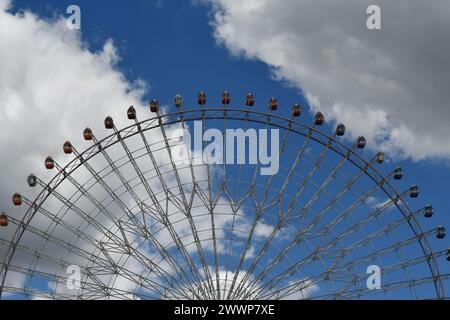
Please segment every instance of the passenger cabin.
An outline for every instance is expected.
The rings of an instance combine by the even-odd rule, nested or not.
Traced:
[[[176,95],[175,95],[174,99],[174,103],[177,108],[181,108],[183,102],[182,100],[182,96],[178,94]]]
[[[151,100],[150,105],[150,111],[154,113],[158,111],[159,107],[159,104],[157,100],[156,99],[152,99],[154,100]]]
[[[228,91],[224,91],[222,95],[222,96],[221,100],[223,105],[229,105],[230,103],[230,95]]]
[[[434,213],[434,208],[430,205],[428,205],[424,207],[424,217],[429,218],[431,218],[432,217]]]
[[[106,129],[113,129],[114,127],[114,123],[113,119],[109,116],[106,118],[105,119],[104,124]]]
[[[366,145],[366,141],[365,137],[361,136],[359,138],[358,136],[357,143],[357,148],[361,149],[365,147]]]
[[[346,128],[344,125],[344,124],[341,123],[337,125],[335,132],[336,136],[343,136],[345,134]]]
[[[253,94],[251,93],[247,93],[246,98],[246,100],[245,105],[248,106],[254,106],[255,101],[254,98]]]
[[[205,105],[206,103],[206,95],[202,90],[198,95],[198,100],[197,100],[199,105]]]
[[[20,206],[22,203],[22,198],[20,194],[16,193],[15,193],[12,198],[12,203],[13,201],[14,206]]]
[[[277,110],[278,106],[278,102],[276,98],[275,97],[271,97],[273,98],[270,98],[269,103],[269,110],[273,111]]]
[[[393,173],[394,179],[396,180],[400,180],[403,176],[403,171],[401,167],[396,167]]]
[[[3,214],[0,214],[0,227],[4,227],[8,226],[8,219],[5,213],[1,213]]]
[[[83,136],[86,141],[89,141],[93,139],[93,133],[91,129],[90,128],[86,128],[83,132]]]
[[[436,230],[436,236],[438,239],[442,239],[445,238],[446,234],[446,230],[445,227],[441,226],[438,226]]]
[[[35,175],[31,174],[27,177],[27,182],[30,187],[35,187],[37,184],[37,179]]]
[[[410,197],[413,198],[417,198],[419,194],[419,190],[418,186],[414,185],[410,188]]]
[[[136,111],[134,107],[132,106],[130,106],[127,111],[127,116],[129,120],[135,120],[136,118]]]
[[[53,159],[51,157],[47,157],[45,160],[45,165],[46,169],[51,170],[55,167],[55,163]]]
[[[322,125],[324,122],[324,116],[321,112],[317,112],[315,116],[315,125]]]
[[[65,154],[71,154],[73,151],[73,147],[69,141],[66,141],[63,146],[63,150]]]
[[[301,106],[298,104],[294,104],[292,108],[292,116],[295,117],[299,117],[301,113]]]
[[[381,151],[377,153],[376,158],[376,162],[380,164],[382,164],[383,163],[385,159],[385,155],[384,152]]]

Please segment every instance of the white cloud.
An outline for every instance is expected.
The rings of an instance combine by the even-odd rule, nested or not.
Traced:
[[[8,2],[3,0],[0,4],[0,80],[0,126],[2,130],[0,141],[1,158],[0,165],[2,180],[9,183],[2,183],[1,197],[2,203],[10,203],[11,194],[15,191],[25,189],[25,178],[30,172],[43,173],[43,161],[46,155],[52,155],[57,159],[68,159],[62,155],[62,143],[67,139],[72,140],[73,144],[82,149],[82,130],[89,125],[99,137],[105,135],[103,120],[107,115],[115,116],[118,126],[125,121],[126,107],[133,104],[139,106],[146,86],[142,81],[130,82],[115,67],[118,58],[112,41],[106,42],[102,50],[95,53],[88,50],[76,31],[68,30],[63,19],[48,22],[27,11],[13,15],[5,10],[8,6]]]
[[[275,78],[286,80],[304,92],[313,108],[322,110],[327,117],[345,123],[353,137],[363,134],[368,138],[370,147],[385,149],[395,156],[411,157],[416,160],[431,157],[450,158],[450,138],[448,127],[450,116],[448,84],[450,80],[450,45],[448,39],[450,4],[447,0],[436,0],[431,3],[418,0],[384,1],[360,0],[339,1],[325,0],[282,0],[278,1],[258,0],[211,0],[214,14],[212,22],[217,40],[222,43],[234,54],[263,61],[271,67]],[[381,10],[382,30],[371,31],[366,28],[366,8],[371,4],[380,4]]]

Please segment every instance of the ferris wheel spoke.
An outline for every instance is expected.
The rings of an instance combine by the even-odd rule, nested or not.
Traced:
[[[434,276],[428,276],[426,277],[420,277],[420,278],[387,283],[383,285],[382,291],[386,291],[397,290],[414,286],[424,285],[434,282]],[[347,295],[348,294],[347,298],[351,299],[352,298],[360,298],[364,295],[376,294],[380,290],[371,290],[367,288],[359,288],[352,290],[346,290]],[[340,295],[335,293],[330,293],[332,294],[321,295],[313,298],[316,299],[324,299],[331,298],[335,299],[340,297]],[[450,280],[450,274],[441,274],[442,280]]]
[[[178,197],[172,193],[168,187],[158,164],[147,140],[144,134],[144,131],[137,119],[136,114],[134,114],[135,122],[142,141],[144,145],[147,152],[146,153],[149,157],[154,169],[155,170],[160,184],[165,194],[166,204],[166,215],[168,212],[168,204],[169,200],[175,207],[184,212],[185,208],[176,201]],[[190,268],[191,273],[193,274],[199,284],[202,282],[202,278],[199,273],[190,255],[188,254],[183,242],[179,238],[177,233],[171,223],[170,219],[168,217],[165,219],[168,229],[168,231],[182,253],[184,259],[187,263]],[[200,284],[199,286],[200,290],[203,294],[207,295]],[[184,130],[184,122],[182,122],[183,128]],[[192,177],[195,177],[192,171]],[[190,162],[190,156],[189,159]]]
[[[305,237],[308,233],[324,215],[338,203],[339,199],[363,173],[359,172],[350,181],[350,183],[345,186],[338,194],[338,196],[333,198],[322,211],[315,215],[314,219],[310,223],[309,225],[304,227],[293,239],[277,257],[273,259],[264,272],[256,276],[254,280],[255,282],[265,277],[276,264],[276,262],[284,258],[287,254],[295,245],[299,244],[301,239],[306,239]],[[329,223],[322,228],[324,234],[327,234],[332,228],[353,211],[365,203],[366,200],[384,184],[383,180],[374,187],[366,193],[365,193],[356,201],[343,211]],[[386,207],[393,203],[389,202],[386,203]]]
[[[281,212],[279,211],[278,221],[278,225],[274,228],[271,234],[265,242],[257,256],[244,276],[243,280],[236,291],[238,295],[242,291],[242,287],[247,281],[249,276],[250,276],[259,260],[266,251],[269,245],[273,238],[281,227],[282,223]],[[294,171],[309,141],[313,131],[310,130],[307,135],[303,144],[299,151],[295,160],[281,188],[281,191],[277,194],[281,195],[286,187],[287,183],[291,178]],[[288,123],[288,126],[285,131],[283,138],[279,147],[279,157],[282,157],[284,152],[285,152],[285,148],[290,131],[293,122],[293,118],[297,115],[293,111],[291,119]],[[264,189],[260,206],[262,211],[267,206],[265,204],[269,189],[271,188],[272,182],[274,176],[271,175]],[[268,206],[271,207],[270,203]]]
[[[317,189],[313,195],[305,205],[301,209],[299,215],[302,220],[302,226],[306,215],[310,209],[316,202],[320,196],[323,192],[329,185],[343,167],[346,162],[349,158],[352,153],[348,152],[333,169],[322,183]],[[338,194],[333,197],[331,201],[331,207],[333,207],[339,200],[355,183],[364,173],[370,164],[368,164],[359,170],[350,180],[342,190]],[[318,216],[322,217],[326,212],[319,212]]]
[[[55,265],[59,267],[60,272],[61,276],[56,273],[52,274],[44,272],[30,268],[14,267],[13,270],[18,273],[28,276],[30,279],[35,278],[47,279],[48,281],[52,283],[56,291],[56,287],[58,284],[66,286],[70,279],[68,276],[62,276],[64,270],[67,270],[68,266],[77,265],[75,261],[71,262],[50,255],[44,252],[39,252],[39,259],[46,261]],[[159,288],[164,285],[158,282],[151,281],[141,277],[137,274],[125,268],[120,267],[116,271],[120,271],[122,276],[128,276],[129,280],[137,279],[141,279],[143,283],[147,282],[150,287],[148,288],[155,292],[159,292]],[[36,254],[36,251],[35,251],[23,246],[18,246],[19,251],[28,255],[32,256]],[[101,266],[96,267],[104,271],[106,276],[111,273],[111,270]]]
[[[273,228],[272,232],[266,240],[264,244],[261,248],[256,258],[251,265],[245,277],[243,283],[247,280],[254,270],[254,268],[267,251],[268,247],[279,231],[282,227],[283,223],[286,218],[290,213],[294,206],[300,196],[322,161],[330,147],[334,139],[330,138],[327,143],[327,144],[317,159],[313,167],[308,173],[302,182],[299,189],[291,200],[284,214],[281,213],[281,194],[283,193],[278,193],[277,197],[278,201],[279,222],[277,226]],[[283,192],[286,187],[289,183],[292,176],[294,170],[297,166],[301,159],[308,142],[310,139],[313,132],[309,131],[307,138],[298,152],[295,160],[291,168],[287,177],[284,182],[280,192]]]
[[[152,280],[148,277],[144,277],[136,272],[116,263],[112,258],[109,258],[110,265],[106,267],[103,265],[93,266],[88,269],[96,271],[93,275],[100,274],[105,271],[107,275],[118,275],[129,280],[131,282],[139,282],[139,285],[159,294],[160,298],[166,294],[159,289],[170,290],[181,297],[188,298],[185,292],[187,289],[194,290],[194,289],[189,282],[180,281],[172,276],[168,277],[166,271],[162,272],[163,268],[158,265],[159,264],[133,248],[131,253],[134,259],[139,262],[142,266],[147,268],[149,273],[157,275],[162,280],[158,281]],[[115,250],[110,248],[105,248],[103,254],[106,256],[109,250]]]
[[[330,202],[322,211],[318,213],[308,226],[304,227],[305,232],[303,233],[305,234],[315,226],[318,221],[322,219],[322,218],[339,200],[351,187],[362,175],[366,171],[367,166],[353,176],[349,182]],[[321,193],[329,183],[331,181],[331,177],[334,177],[347,159],[348,159],[348,153],[347,156],[341,160],[341,161],[332,171],[324,182],[318,189],[308,203],[303,207],[302,211],[308,210]],[[290,249],[292,247],[299,244],[300,239],[297,238],[289,244],[288,244],[286,248],[286,252],[282,253],[281,257],[284,257]],[[324,229],[325,229],[324,233],[331,229],[330,226],[325,226]],[[275,261],[279,261],[280,256],[273,260]],[[376,191],[378,187],[373,189],[371,193]],[[370,195],[364,195],[364,200]],[[303,213],[301,216],[304,217]],[[304,238],[302,234],[302,238],[307,239]]]
[[[145,178],[143,173],[133,156],[131,152],[124,139],[121,138],[120,134],[117,130],[115,126],[113,128],[115,133],[116,133],[121,144],[125,152],[133,167],[152,202],[160,216],[161,223],[166,224],[166,220],[165,213],[159,203],[150,186]],[[133,198],[138,201],[139,205],[143,203],[137,197],[137,195],[134,195]]]
[[[228,202],[233,203],[232,207],[231,205],[232,213],[232,223],[230,233],[231,234],[230,239],[228,242],[227,265],[226,263],[227,268],[225,276],[223,292],[223,296],[226,297],[227,293],[228,279],[229,268],[231,264],[232,246],[234,242],[235,238],[235,226],[237,213],[243,202],[242,198],[241,201],[235,206],[234,201],[229,192],[228,193],[228,199],[232,200]]]
[[[331,279],[333,273],[339,273],[348,270],[353,269],[358,265],[369,262],[375,258],[389,254],[406,247],[416,242],[418,238],[412,237],[402,241],[374,251],[366,255],[353,260],[349,261],[342,265],[334,263],[332,268],[316,275],[309,280],[313,281],[322,279],[326,276],[327,279]],[[315,250],[314,253],[304,259],[300,260],[289,268],[263,285],[259,290],[265,289],[269,291],[286,278],[292,270],[297,269],[306,264],[316,259],[318,254]],[[328,251],[332,254],[330,258],[334,255],[341,261],[343,256],[347,255],[351,252],[356,249],[356,246],[350,245],[348,247],[337,249],[333,254],[333,251]],[[335,239],[333,242],[323,247],[319,251],[324,251],[333,250],[334,245],[339,242]],[[422,235],[424,238],[436,233],[436,230],[430,230]],[[367,244],[368,241],[363,241],[358,244],[358,248],[363,244]],[[424,261],[426,261],[431,257],[425,257]]]
[[[150,241],[154,247],[179,275],[187,276],[187,274],[181,265],[174,259],[172,257],[161,244],[146,228],[136,217],[128,207],[112,189],[86,161],[82,161],[83,164],[95,179],[103,188],[111,198],[125,214],[136,228],[134,230],[138,232],[142,237]],[[132,196],[138,208],[142,202],[141,202],[134,191],[132,191],[130,186],[108,154],[95,137],[93,136],[92,138],[101,151],[111,168],[119,178],[126,189]],[[78,155],[78,154],[75,149],[75,154]]]
[[[41,238],[51,242],[57,246],[66,248],[68,252],[72,252],[88,261],[105,270],[109,270],[112,275],[119,270],[122,273],[130,272],[127,269],[114,263],[109,259],[104,259],[99,256],[92,256],[92,252],[84,250],[55,236],[40,230],[29,225],[28,230],[33,233],[40,236]],[[151,270],[156,275],[162,279],[162,282],[169,282],[168,278],[172,279],[172,284],[178,283],[176,279],[169,273],[168,273],[156,263],[146,257],[145,256],[141,262],[142,266],[153,266]],[[118,253],[125,254],[132,254],[136,258],[141,258],[143,257],[138,251],[133,248],[131,253],[124,251],[118,251]],[[108,249],[112,252],[117,251],[117,246],[113,246],[110,244],[102,244],[105,245],[109,245]],[[20,222],[12,218],[11,222],[18,225]],[[47,253],[40,251],[38,256],[43,256]],[[179,284],[180,288],[185,285]]]
[[[117,130],[114,125],[113,128],[118,136],[124,150],[138,175],[140,180],[157,211],[159,215],[161,223],[166,227],[170,235],[176,244],[176,246],[179,250],[184,260],[189,267],[190,273],[193,274],[197,281],[201,282],[201,278],[194,263],[181,240],[179,238],[168,216],[168,212],[163,209],[160,204],[157,198],[152,189],[145,178],[143,173],[133,156],[131,152],[124,139],[121,139]],[[138,122],[134,108],[131,110],[134,111],[134,119],[137,124]],[[191,172],[194,180],[193,170],[191,164]],[[161,175],[160,177],[160,181],[164,179]],[[146,206],[144,202],[141,202],[142,205]],[[150,157],[153,158],[153,152]],[[165,181],[164,183],[165,187],[166,185]]]
[[[230,239],[228,243],[228,257],[227,268],[229,268],[231,264],[232,245],[234,241],[235,236],[235,232],[234,232],[236,220],[236,215],[237,211],[242,204],[251,194],[250,188],[240,199],[237,203],[237,207],[235,211],[233,208],[233,214],[231,230],[231,235]],[[241,193],[241,175],[243,164],[239,163],[235,187],[235,194],[234,198],[229,199],[238,199],[238,195],[242,194]],[[224,297],[229,298],[230,295],[226,293],[228,282],[229,284],[228,276],[229,272],[227,269],[226,271],[224,287]],[[243,130],[247,131],[248,126],[249,122],[249,113],[245,111]],[[254,104],[254,99],[252,94],[248,94],[246,104],[249,106]],[[234,203],[234,201],[230,201],[230,203]],[[235,281],[231,281],[232,285]],[[231,290],[228,291],[231,292]]]
[[[318,157],[312,169],[310,169],[307,175],[301,184],[299,189],[296,193],[295,195],[290,201],[285,211],[283,219],[290,214],[299,198],[305,189],[309,182],[312,177],[319,167],[328,150],[329,150],[331,145],[333,141],[333,139],[329,139],[329,140],[326,146]]]
[[[115,222],[119,229],[122,235],[123,239],[120,239],[119,242],[112,242],[115,243],[116,251],[117,249],[118,248],[124,248],[122,251],[123,254],[130,254],[132,248],[129,243],[126,239],[126,237],[123,231],[123,229],[121,221],[116,219],[115,217]],[[162,252],[161,251],[162,246],[161,245],[156,239],[156,238],[151,237],[154,239],[153,244],[154,242],[156,248],[164,259],[169,259],[170,257],[168,253]],[[179,275],[187,277],[186,276],[186,274],[184,270],[175,262],[175,266],[174,267],[174,262],[171,263],[170,259],[169,261],[170,262],[173,268]],[[131,230],[127,230],[130,232],[133,232],[138,235],[141,236],[142,234],[139,228],[137,233],[135,228]]]
[[[279,218],[278,225],[274,227],[271,233],[260,250],[257,256],[253,261],[244,278],[243,284],[245,284],[247,280],[253,272],[255,267],[257,264],[267,251],[268,246],[278,233],[282,226],[286,218],[290,213],[291,209],[297,201],[304,189],[315,172],[319,167],[320,163],[325,156],[333,140],[330,138],[326,146],[319,156],[316,162],[313,167],[303,181],[298,191],[289,204],[284,214],[282,213],[281,204],[281,197],[282,193],[289,183],[291,178],[294,171],[301,159],[308,142],[309,142],[313,131],[309,131],[308,135],[298,152],[296,158],[293,163],[286,179],[285,180],[281,189],[277,196],[278,202],[277,201]],[[266,195],[268,190],[266,186],[264,194]]]
[[[115,298],[131,299],[132,292],[118,288],[112,288],[103,283],[100,279],[90,272],[90,268],[86,268],[87,278],[81,281],[81,286],[85,291],[88,298],[102,299],[106,297],[110,298],[111,296]],[[35,298],[39,298],[73,299],[74,293],[68,293],[63,290],[58,292],[56,289],[58,285],[64,286],[67,282],[68,278],[59,276],[43,271],[33,271],[30,275],[30,271],[18,266],[11,266],[13,271],[24,275],[36,277],[40,279],[44,279],[50,283],[50,281],[55,289],[50,291],[50,292],[38,289],[38,294]],[[31,291],[27,291],[19,292],[10,287],[8,291],[23,295],[24,292],[33,298],[35,290]],[[88,278],[92,281],[87,281]]]
[[[67,180],[75,187],[80,194],[88,199],[99,211],[105,215],[113,225],[117,225],[116,219],[103,204],[99,201],[82,185],[78,181],[72,177],[70,173],[65,174]],[[65,197],[55,190],[54,190],[49,187],[52,192],[61,202],[65,203],[68,208],[72,208],[73,204]],[[84,213],[81,209],[77,209],[79,215],[83,217],[88,223],[92,223],[98,226],[98,224],[96,220],[86,213]],[[56,168],[60,171],[64,170],[55,161]],[[106,235],[110,238],[117,237],[112,233],[110,232]],[[36,179],[43,188],[45,188],[42,182],[40,179]],[[99,227],[103,227],[100,223]]]
[[[199,257],[203,267],[203,271],[205,275],[208,287],[209,293],[214,296],[214,292],[215,292],[212,278],[210,273],[209,266],[206,260],[200,240],[197,233],[195,223],[192,216],[181,181],[181,179],[178,173],[178,170],[174,161],[169,143],[168,141],[166,132],[164,126],[160,126],[167,152],[170,160],[172,164],[173,173],[174,173],[183,202],[186,216],[188,219],[189,223],[195,242],[197,253]],[[158,110],[158,112],[158,118],[160,115]]]
[[[337,221],[341,221],[343,217],[338,217],[333,221],[321,228],[323,231],[320,233],[315,233],[316,236],[320,236],[322,239],[318,246],[314,250],[309,257],[307,257],[287,269],[282,275],[285,277],[289,275],[291,271],[297,269],[301,266],[311,261],[311,258],[314,258],[318,251],[328,250],[335,247],[338,243],[346,238],[346,237],[351,235],[365,224],[376,218],[392,206],[396,202],[391,200],[387,202],[381,207],[376,209],[365,218],[357,222],[328,243],[323,243],[324,237],[329,234],[336,222]],[[256,276],[254,282],[261,281],[267,276],[271,269],[275,266],[276,262],[280,261],[288,252],[284,252],[290,250],[297,242],[292,241],[291,244],[287,245],[284,251],[275,258],[265,269],[264,271]],[[411,218],[405,217],[394,224],[390,224],[380,231],[374,233],[372,238],[374,239],[378,236],[383,236],[387,230],[391,230],[396,227],[408,222]],[[367,197],[368,194],[364,195],[341,214],[348,214],[355,208],[355,204],[359,204],[362,198]],[[306,232],[310,230],[308,227],[308,230],[304,229],[300,232],[296,238],[296,240],[304,239]],[[342,252],[348,252],[357,248],[354,243],[350,248],[346,250],[342,249]],[[365,241],[360,242],[366,244],[371,241],[369,238]],[[338,260],[342,256],[337,253],[336,256]],[[279,276],[274,280],[279,281]],[[420,209],[416,214],[422,211]],[[317,220],[320,216],[316,216]]]
[[[282,141],[279,147],[279,158],[281,158],[282,157],[285,150],[285,148],[292,124],[294,116],[294,114],[293,114],[291,119],[288,124],[288,126],[285,131]],[[264,189],[261,201],[261,208],[265,206],[266,199],[268,194],[268,192],[271,187],[274,176],[275,175],[271,175],[269,178],[268,182],[264,188]],[[307,138],[306,138],[302,147],[303,151],[309,141],[311,130],[308,134]],[[278,220],[279,218],[279,223],[281,223],[281,215],[279,215]],[[293,166],[297,166],[294,163],[291,167],[291,171]],[[285,182],[290,179],[288,176],[285,181]],[[293,172],[289,171],[290,175]]]
[[[208,185],[208,203],[207,207],[210,215],[211,228],[213,239],[214,266],[215,275],[216,281],[216,294],[217,294],[216,298],[220,300],[221,294],[220,280],[219,269],[219,265],[217,248],[216,231],[215,220],[214,216],[215,214],[214,209],[217,202],[222,192],[217,193],[216,201],[213,200],[212,187],[211,169],[210,168],[209,161],[207,161],[206,166]],[[205,118],[205,114],[206,113],[202,112],[202,125],[205,131],[207,130]],[[226,161],[222,161],[224,162],[223,169],[223,175],[227,174],[226,173]],[[227,113],[224,111],[224,115]],[[226,157],[226,154],[223,156]]]
[[[87,213],[76,205],[76,204],[65,197],[56,190],[52,190],[51,194],[63,204],[67,209],[72,211],[84,220],[87,224],[95,227],[95,228],[100,234],[109,239],[114,239],[117,241],[123,240],[116,236],[117,235],[106,228],[94,218]],[[62,217],[55,216],[53,213],[40,207],[36,209],[42,213],[50,219],[51,219],[54,224],[54,228],[58,225],[63,225],[66,229],[71,231],[74,235],[79,233],[79,230],[61,223]],[[90,194],[87,196],[88,192],[81,187],[77,189],[83,191],[82,195],[86,195],[89,199],[92,199]],[[40,179],[36,177],[37,182],[42,188],[46,188],[46,186]],[[96,242],[95,239],[89,237],[84,239],[95,245]],[[97,207],[102,209],[102,212],[106,212],[105,208],[99,202]],[[32,205],[31,201],[27,200],[26,201],[31,207]],[[114,226],[115,224],[120,228],[116,223],[116,221],[112,221]]]
[[[35,210],[41,214],[49,219],[56,225],[62,226],[65,230],[71,232],[69,233],[75,235],[84,240],[90,244],[94,246],[97,244],[94,238],[88,234],[82,233],[79,232],[79,230],[60,218],[59,218],[52,213],[41,206],[35,208]],[[23,199],[24,203],[32,207],[33,203],[25,197],[21,198]],[[44,230],[45,234],[49,234],[49,233],[45,231]],[[13,221],[16,222],[17,224],[17,221]]]
[[[189,280],[189,275],[181,266],[163,247],[159,241],[150,233],[148,231],[145,225],[143,227],[139,222],[132,213],[130,209],[126,206],[116,193],[103,181],[89,165],[84,162],[90,169],[89,171],[93,174],[96,179],[104,188],[115,202],[121,207],[128,217],[133,219],[135,223],[137,220],[137,228],[133,230],[138,232],[138,234],[148,240],[150,240],[156,250],[160,253],[162,257],[168,261],[171,266],[180,276],[185,277]],[[128,192],[132,189],[129,184],[121,174],[110,157],[105,153],[104,152],[105,157],[113,170],[119,177]],[[135,195],[131,197],[137,202],[138,207],[142,207],[139,205],[142,203],[134,192],[130,192]],[[104,148],[100,148],[104,151]]]
[[[260,161],[258,156],[257,160],[253,174],[252,180],[249,187],[249,193],[251,194],[254,204],[255,208],[255,212],[251,228],[244,247],[243,251],[241,255],[233,277],[227,297],[227,299],[231,299],[237,293],[233,291],[241,271],[242,266],[245,258],[250,247],[251,242],[257,225],[261,217],[262,207],[263,203],[258,204],[256,197],[256,190],[255,192],[256,180],[257,174],[260,168]],[[269,102],[269,112],[265,121],[264,129],[268,130],[267,129],[269,125],[272,113],[277,108],[278,104],[275,99],[274,103],[276,103],[275,109],[273,109],[270,104],[274,98],[271,98],[271,102]],[[241,284],[238,284],[236,291],[238,291]]]

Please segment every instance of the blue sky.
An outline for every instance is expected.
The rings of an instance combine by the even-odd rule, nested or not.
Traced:
[[[189,1],[137,0],[132,3],[121,1],[85,1],[79,0],[76,4],[80,6],[82,15],[81,36],[90,51],[101,51],[106,40],[112,39],[120,57],[117,67],[130,81],[141,79],[147,82],[149,89],[145,99],[157,98],[161,104],[172,105],[173,94],[180,93],[187,104],[194,105],[197,92],[201,90],[205,91],[209,101],[214,101],[218,106],[220,94],[224,90],[230,90],[233,101],[243,102],[246,92],[253,92],[257,101],[265,101],[257,106],[258,110],[265,111],[266,103],[271,96],[277,97],[280,105],[279,115],[289,115],[292,104],[299,102],[303,107],[302,120],[307,123],[312,123],[312,113],[305,97],[300,93],[302,89],[292,83],[276,80],[273,75],[273,68],[266,63],[256,58],[250,59],[240,56],[232,55],[225,45],[217,43],[211,23],[213,14],[209,5]],[[382,172],[388,173],[398,164],[405,170],[404,180],[395,183],[399,191],[403,191],[413,184],[419,185],[421,192],[419,199],[412,201],[412,208],[418,209],[429,203],[435,207],[435,216],[429,221],[420,216],[419,221],[426,231],[438,225],[450,226],[450,214],[448,207],[448,198],[450,175],[450,165],[448,160],[430,158],[422,160],[399,159],[396,154],[392,157],[387,153],[388,160],[383,166]],[[28,9],[43,18],[52,19],[60,15],[65,15],[66,8],[74,1],[60,1],[56,2],[15,0],[13,4],[12,12],[21,9]],[[439,249],[446,248],[447,240],[438,242],[433,237],[431,241]],[[330,133],[333,129],[333,124],[327,124],[323,128]],[[366,150],[364,156],[369,157],[376,151]]]

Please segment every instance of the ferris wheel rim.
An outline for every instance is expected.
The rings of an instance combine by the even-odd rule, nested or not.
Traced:
[[[192,121],[205,119],[210,120],[220,120],[227,119],[252,122],[253,123],[266,123],[272,126],[289,130],[291,132],[307,137],[304,133],[292,128],[292,123],[328,140],[350,154],[363,164],[372,170],[375,177],[365,169],[363,173],[375,182],[383,181],[384,185],[390,188],[395,198],[382,186],[380,188],[394,203],[407,222],[421,248],[424,257],[427,257],[427,262],[434,284],[437,298],[445,298],[443,286],[436,258],[424,231],[406,202],[397,190],[379,170],[354,150],[338,140],[324,132],[304,123],[268,112],[254,110],[223,107],[202,107],[183,109],[173,112],[162,114],[158,112],[156,116],[135,122],[130,125],[123,127],[95,142],[90,146],[75,155],[66,165],[59,167],[57,172],[35,198],[27,210],[20,224],[15,231],[7,251],[6,258],[0,269],[0,299],[2,295],[9,266],[14,255],[16,247],[26,229],[41,205],[45,202],[50,195],[51,188],[57,188],[69,175],[77,170],[82,164],[98,155],[101,151],[119,143],[119,139],[112,139],[120,135],[124,140],[140,133],[163,126],[167,126],[186,121]],[[190,118],[179,118],[181,116],[200,112],[201,116]],[[343,158],[343,153],[331,145],[330,149]],[[239,113],[245,115],[241,117],[227,116],[229,112]],[[223,112],[222,116],[218,115],[212,116],[207,116],[207,112]],[[322,145],[326,143],[312,136],[309,138]],[[260,119],[251,119],[250,115],[264,116],[264,121]],[[362,170],[361,166],[349,157],[349,161],[355,166]],[[156,121],[157,122],[144,128],[140,126]],[[125,131],[133,133],[122,136]],[[274,123],[272,119],[277,119],[280,123]],[[138,128],[136,132],[132,132],[133,127]],[[43,195],[41,202],[36,201]],[[87,158],[83,158],[86,154],[90,154]],[[55,187],[50,186],[56,181]],[[80,164],[74,166],[78,160]],[[169,119],[176,116],[175,120]],[[96,149],[96,152],[88,153]],[[167,122],[162,121],[165,117]],[[101,144],[106,142],[106,146]],[[57,180],[62,175],[61,180]],[[289,125],[283,126],[282,123]],[[402,204],[401,208],[398,202]]]

